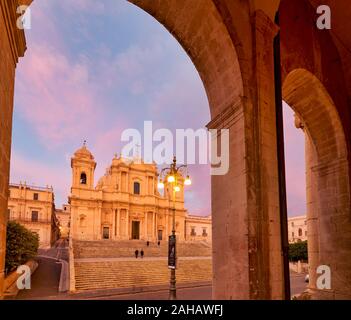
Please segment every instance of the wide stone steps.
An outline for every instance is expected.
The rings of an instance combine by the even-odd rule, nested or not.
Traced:
[[[152,242],[148,248],[145,241],[91,241],[80,241],[74,240],[74,254],[75,258],[98,258],[133,257],[136,249],[140,250],[143,249],[146,257],[166,257],[168,253],[168,242],[163,241],[160,246]],[[196,256],[203,257],[210,257],[212,254],[212,249],[209,244],[202,242],[177,242],[177,253],[178,257],[192,257]]]
[[[167,260],[157,260],[149,261],[141,260],[129,261],[91,262],[75,262],[76,282],[76,290],[89,290],[104,289],[138,287],[169,284],[170,271],[167,265]],[[177,283],[197,282],[208,281],[212,281],[212,263],[211,259],[200,259],[182,260],[178,260],[177,277]]]

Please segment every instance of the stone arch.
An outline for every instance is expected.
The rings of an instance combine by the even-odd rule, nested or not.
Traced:
[[[127,0],[147,12],[165,27],[176,39],[181,45],[189,56],[196,68],[203,82],[209,102],[211,117],[212,119],[229,106],[241,96],[243,96],[243,84],[239,62],[236,49],[221,16],[212,0],[192,1],[176,0],[157,1],[139,0]]]
[[[334,160],[336,158],[347,158],[347,148],[346,141],[342,125],[335,105],[332,99],[319,79],[307,70],[303,69],[295,69],[289,73],[284,82],[283,87],[283,98],[294,110],[305,125],[307,133],[313,142],[317,153],[320,160],[325,162]]]
[[[166,28],[178,41],[190,57],[201,77],[208,97],[212,121],[207,128],[216,129],[229,128],[230,151],[229,156],[230,168],[227,174],[212,177],[213,244],[214,269],[213,288],[213,297],[217,299],[280,299],[282,295],[282,265],[280,235],[280,226],[277,170],[276,147],[274,86],[270,85],[274,82],[273,40],[278,30],[272,19],[280,0],[274,0],[274,8],[257,1],[203,0],[199,1],[177,0],[128,0],[152,16]],[[267,8],[272,9],[267,16]],[[33,0],[21,0],[29,3]]]
[[[300,121],[300,126],[306,134],[306,169],[308,248],[309,255],[310,277],[309,289],[313,297],[320,298],[341,298],[349,295],[351,274],[351,226],[350,203],[349,173],[347,144],[342,124],[334,102],[323,85],[316,76],[304,69],[295,69],[288,74],[283,85],[283,98],[296,113]],[[317,269],[319,265],[327,265],[331,268],[332,282],[332,289],[326,291],[318,290],[316,285],[318,276]]]
[[[213,264],[213,298],[218,299],[249,299],[251,294],[255,290],[250,288],[248,265],[257,262],[249,257],[248,228],[245,220],[247,195],[243,191],[240,197],[236,190],[247,190],[247,178],[242,168],[246,166],[244,157],[245,149],[245,142],[242,138],[245,134],[245,121],[250,121],[244,110],[249,109],[252,96],[248,85],[244,85],[244,78],[248,79],[251,75],[249,71],[250,59],[234,26],[223,18],[224,13],[228,19],[231,14],[218,5],[218,1],[208,0],[194,1],[174,0],[151,1],[147,0],[128,0],[148,13],[164,26],[178,41],[189,56],[200,75],[208,98],[211,118],[208,128],[213,129],[229,128],[231,149],[230,154],[230,172],[222,176],[212,176],[212,202]],[[247,34],[251,38],[251,30],[250,19],[239,22],[245,26]],[[243,2],[241,10],[237,15],[248,17],[248,5]],[[228,186],[228,191],[224,196],[221,190],[221,186]],[[239,251],[237,243],[242,242]],[[228,205],[232,202],[236,205]],[[254,249],[252,255],[256,255]]]

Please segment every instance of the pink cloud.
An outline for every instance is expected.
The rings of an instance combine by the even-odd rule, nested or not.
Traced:
[[[71,181],[71,169],[69,163],[63,163],[62,166],[53,165],[43,162],[31,159],[23,156],[18,152],[12,151],[10,178],[11,183],[16,183],[25,182],[29,185],[44,187],[47,186],[53,186],[56,198],[64,202],[67,202],[67,197],[70,191],[69,188]]]
[[[16,86],[17,94],[16,107],[19,108],[20,113],[35,129],[41,141],[46,147],[50,148],[54,145],[59,145],[65,142],[80,140],[86,133],[88,128],[93,128],[99,119],[99,99],[89,78],[88,66],[80,63],[72,63],[63,55],[51,48],[37,45],[32,50],[27,56],[20,66],[17,87]]]

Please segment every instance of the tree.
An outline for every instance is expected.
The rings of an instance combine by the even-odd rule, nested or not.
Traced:
[[[37,255],[39,244],[39,239],[38,235],[30,231],[23,226],[15,222],[12,221],[7,223],[6,246],[5,274],[7,274],[14,270],[19,266],[26,263],[29,260],[33,258]]]
[[[289,261],[291,261],[295,262],[300,260],[303,261],[308,261],[307,241],[302,241],[298,242],[289,244]]]

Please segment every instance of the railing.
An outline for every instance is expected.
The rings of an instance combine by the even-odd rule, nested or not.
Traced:
[[[33,220],[29,218],[18,218],[10,217],[9,220],[12,221],[18,222],[33,223],[40,223],[51,224],[51,220],[49,219],[37,219]]]
[[[20,187],[29,189],[34,190],[43,191],[47,191],[52,192],[53,190],[53,188],[51,187],[42,187],[30,185],[22,184],[18,184],[12,183],[11,182],[10,187]]]
[[[75,292],[76,290],[75,274],[74,261],[74,252],[72,235],[70,233],[69,238],[69,291],[71,292]]]

